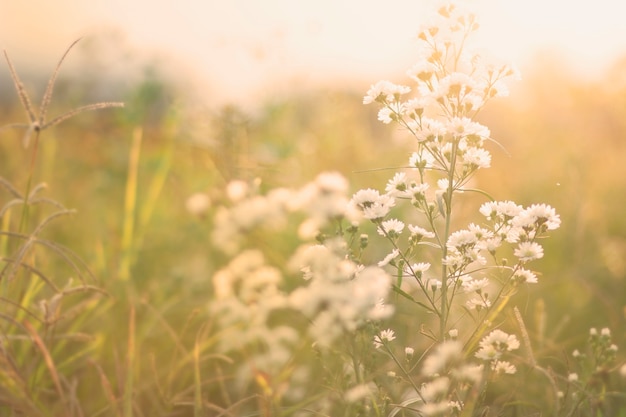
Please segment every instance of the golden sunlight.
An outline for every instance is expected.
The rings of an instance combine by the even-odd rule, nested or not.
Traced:
[[[341,82],[360,86],[364,82],[410,65],[416,59],[405,51],[412,51],[418,26],[438,1],[393,0],[384,2],[348,0],[340,1],[292,2],[287,0],[177,1],[146,1],[100,0],[87,3],[74,0],[61,0],[53,3],[39,2],[37,6],[20,2],[3,2],[0,6],[0,39],[2,47],[8,49],[17,61],[45,66],[56,59],[56,52],[78,37],[118,36],[112,42],[125,41],[120,47],[129,47],[149,55],[156,53],[169,57],[167,61],[203,83],[214,100],[244,102],[291,88]],[[477,42],[495,55],[509,59],[522,69],[532,66],[541,51],[548,51],[567,63],[577,75],[594,75],[605,69],[621,54],[626,53],[626,34],[621,17],[626,14],[626,6],[619,0],[601,0],[593,3],[562,0],[512,2],[496,0],[468,0],[469,5],[478,15],[482,26]]]

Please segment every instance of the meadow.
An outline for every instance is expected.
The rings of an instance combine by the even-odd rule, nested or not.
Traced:
[[[384,190],[394,172],[418,172],[406,164],[412,153],[427,146],[412,137],[391,110],[391,123],[381,123],[378,104],[392,109],[398,99],[372,95],[373,104],[363,105],[368,86],[361,91],[329,90],[298,92],[260,104],[253,114],[233,106],[202,110],[185,103],[187,94],[153,72],[114,99],[125,107],[102,105],[45,129],[33,128],[26,144],[23,128],[0,129],[0,415],[5,416],[489,416],[626,416],[626,216],[626,178],[623,158],[626,154],[626,60],[619,61],[600,79],[580,79],[546,57],[510,85],[510,97],[494,97],[471,118],[490,129],[491,167],[460,174],[464,188],[442,187],[442,193],[393,209],[395,218],[439,230],[486,223],[477,209],[490,200],[552,206],[560,218],[560,227],[536,228],[550,237],[540,241],[545,255],[531,262],[538,282],[511,286],[498,275],[501,293],[474,291],[494,303],[473,309],[459,302],[466,268],[481,272],[473,263],[464,264],[449,285],[447,296],[408,267],[410,258],[440,266],[445,278],[455,264],[428,250],[454,251],[445,243],[418,246],[393,235],[394,225],[367,214],[369,199],[360,206],[366,217],[356,227],[346,206],[364,189]],[[15,68],[25,90],[2,88],[0,126],[27,121],[22,91],[29,95],[36,116],[44,108],[49,118],[101,99],[90,92],[94,79],[64,75],[61,64],[53,93],[38,107],[47,85],[31,83]],[[488,336],[500,328],[510,334],[507,360],[463,369],[471,376],[461,381],[459,367],[476,362]],[[498,271],[518,271],[514,249],[494,257]],[[441,166],[422,177],[436,183],[449,151],[440,150]],[[324,287],[349,295],[339,301],[324,292]],[[394,247],[405,256],[381,263]],[[394,311],[376,309],[380,295]],[[4,65],[2,79],[11,83],[10,65]],[[344,303],[331,315],[333,303]],[[419,283],[407,286],[408,275]]]

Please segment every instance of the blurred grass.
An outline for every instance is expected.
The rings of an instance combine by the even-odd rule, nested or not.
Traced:
[[[216,339],[206,307],[211,294],[211,275],[224,261],[209,246],[210,222],[185,212],[185,199],[196,191],[206,192],[219,203],[218,187],[235,178],[251,179],[261,177],[265,188],[303,184],[323,170],[339,170],[350,180],[352,188],[382,187],[397,167],[406,165],[412,146],[402,139],[402,132],[376,121],[376,109],[361,105],[362,92],[320,91],[262,103],[254,115],[232,106],[214,110],[191,110],[184,101],[184,94],[153,74],[125,95],[126,109],[88,114],[43,133],[35,181],[48,183],[47,195],[78,212],[68,220],[49,225],[44,237],[74,250],[87,263],[107,297],[98,294],[64,300],[64,318],[54,328],[54,333],[75,336],[36,342],[46,327],[26,328],[39,349],[40,362],[32,368],[38,382],[46,372],[54,378],[31,407],[39,410],[55,390],[68,395],[64,403],[71,404],[73,398],[91,398],[96,382],[71,388],[71,381],[99,381],[101,394],[88,405],[88,415],[152,415],[150,411],[161,410],[159,415],[202,415],[203,408],[255,399],[228,399],[221,365],[231,360],[209,354]],[[626,61],[616,64],[603,80],[583,81],[567,76],[567,71],[554,63],[534,70],[514,90],[511,98],[492,102],[480,118],[510,155],[493,146],[493,168],[479,174],[477,186],[500,200],[510,199],[524,205],[542,202],[555,206],[564,224],[545,245],[546,256],[535,267],[542,272],[539,284],[516,296],[530,333],[547,355],[560,356],[585,340],[588,327],[612,327],[616,344],[625,347],[626,265],[626,165],[626,81],[619,76],[626,71]],[[0,141],[0,175],[23,190],[29,155],[21,146],[21,132],[4,131]],[[39,256],[37,262],[44,271],[54,271],[53,281],[61,289],[75,272],[54,256]],[[12,97],[2,97],[0,125],[22,120],[23,112]],[[473,216],[483,197],[469,196],[462,210]],[[36,297],[41,288],[25,286],[23,297]],[[80,100],[79,79],[72,81],[73,100]],[[10,212],[2,218],[3,227],[12,221]],[[9,243],[3,236],[0,247],[5,254]],[[55,95],[63,105],[63,87]],[[203,397],[209,389],[211,402],[203,403]],[[33,351],[15,352],[21,359]],[[18,396],[20,387],[6,388]]]

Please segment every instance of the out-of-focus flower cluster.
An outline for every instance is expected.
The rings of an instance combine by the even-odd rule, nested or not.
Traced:
[[[220,339],[222,351],[240,350],[253,345],[263,347],[254,359],[257,369],[273,369],[287,362],[296,343],[301,341],[303,328],[307,328],[311,338],[320,345],[330,345],[342,334],[354,331],[367,322],[389,317],[393,309],[383,303],[390,289],[391,277],[379,267],[361,265],[352,254],[341,234],[354,237],[358,229],[358,215],[349,204],[347,180],[338,173],[322,173],[312,182],[299,189],[274,189],[264,195],[257,191],[259,187],[236,180],[227,186],[226,193],[231,205],[219,207],[214,220],[213,243],[232,259],[228,264],[213,275],[215,299],[211,304],[211,311],[226,335]],[[324,239],[325,231],[337,237]],[[280,262],[269,262],[276,258]]]

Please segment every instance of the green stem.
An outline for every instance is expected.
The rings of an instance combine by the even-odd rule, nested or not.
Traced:
[[[448,187],[446,191],[446,197],[444,202],[445,206],[445,221],[444,238],[442,242],[442,259],[447,258],[447,242],[450,234],[453,191],[457,149],[458,144],[453,142],[449,168],[448,169]],[[442,280],[440,331],[440,340],[443,341],[445,337],[447,320],[449,315],[449,306],[447,290],[448,290],[447,275],[447,267],[444,262],[442,266],[441,282]]]
[[[24,198],[22,213],[19,226],[19,233],[23,233],[28,223],[29,211],[29,199],[32,187],[32,181],[34,174],[35,167],[38,151],[39,140],[40,130],[35,128],[35,136],[29,169],[29,174],[27,180],[25,193]]]

